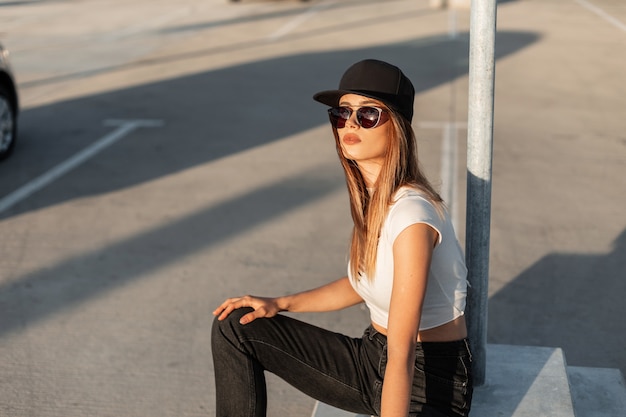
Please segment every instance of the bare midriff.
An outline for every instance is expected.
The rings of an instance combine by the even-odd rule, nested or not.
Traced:
[[[467,337],[467,331],[465,317],[461,316],[453,320],[440,326],[425,330],[419,331],[417,341],[422,342],[445,342],[461,340]],[[384,335],[387,335],[387,329],[373,322],[372,326],[379,332]]]

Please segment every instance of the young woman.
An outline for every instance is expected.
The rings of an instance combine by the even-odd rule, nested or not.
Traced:
[[[354,64],[344,73],[338,89],[317,93],[314,99],[328,106],[338,154],[345,172],[354,224],[349,256],[348,275],[321,287],[292,295],[273,298],[246,296],[227,299],[213,312],[216,317],[212,331],[212,349],[215,372],[217,417],[239,417],[266,416],[266,393],[264,371],[272,372],[303,392],[320,401],[351,412],[386,417],[426,416],[468,416],[472,394],[471,359],[464,316],[466,292],[466,269],[462,252],[443,202],[419,169],[415,137],[411,124],[415,91],[411,82],[397,67],[378,60],[365,60]],[[360,338],[353,338],[316,327],[278,313],[282,311],[307,312],[338,310],[363,302],[369,307],[372,321]]]

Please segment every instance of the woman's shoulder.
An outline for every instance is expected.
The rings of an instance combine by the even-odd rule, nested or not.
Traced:
[[[435,207],[435,204],[428,195],[427,193],[415,186],[404,185],[400,187],[393,196],[392,203],[394,206],[401,202],[413,201],[419,204],[426,204],[429,206]]]
[[[445,221],[445,217],[425,192],[415,187],[403,186],[395,193],[393,202],[388,214],[386,222],[387,229],[390,233],[391,238],[394,239],[402,230],[411,225],[417,223],[424,223],[430,225],[438,231],[441,231]]]
[[[430,194],[417,186],[406,185],[400,187],[394,195],[389,212],[390,217],[402,213],[410,212],[424,217],[430,219],[437,224],[441,224],[446,222],[449,216],[444,202],[440,201],[434,201]]]
[[[425,193],[417,189],[408,188],[406,189],[400,189],[395,195],[389,212],[389,216],[392,217],[400,215],[403,213],[416,215],[420,217],[424,217],[428,218],[433,217],[440,217],[438,208]]]

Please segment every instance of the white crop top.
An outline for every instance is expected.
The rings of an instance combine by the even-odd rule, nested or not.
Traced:
[[[439,236],[436,246],[433,252],[421,317],[420,331],[436,327],[451,321],[464,314],[467,289],[467,272],[462,251],[458,241],[450,217],[444,209],[442,216],[428,199],[416,189],[402,186],[395,195],[394,202],[390,208],[382,228],[378,246],[375,276],[370,279],[363,273],[356,279],[352,275],[348,265],[348,275],[353,288],[364,300],[370,311],[371,321],[387,329],[394,271],[393,254],[393,244],[398,235],[411,224],[424,223],[434,228]]]

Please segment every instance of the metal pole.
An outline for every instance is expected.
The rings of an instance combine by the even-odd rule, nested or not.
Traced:
[[[474,360],[474,382],[477,386],[485,384],[486,361],[488,288],[492,161],[495,63],[494,58],[496,24],[496,0],[472,0],[470,16],[469,89],[468,113],[467,180],[466,259],[470,286],[467,303],[468,329]]]

